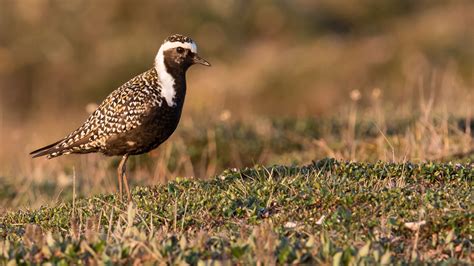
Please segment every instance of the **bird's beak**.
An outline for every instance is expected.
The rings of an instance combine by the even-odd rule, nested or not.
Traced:
[[[198,64],[200,64],[206,66],[211,66],[211,64],[204,59],[199,56],[200,55],[195,54],[193,58],[193,63]]]

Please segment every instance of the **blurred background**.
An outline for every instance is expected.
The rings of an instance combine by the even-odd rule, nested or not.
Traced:
[[[198,170],[189,147],[181,145],[193,137],[193,133],[208,127],[210,121],[250,121],[262,137],[268,131],[261,119],[303,118],[312,120],[354,113],[354,101],[360,111],[366,108],[384,113],[386,117],[405,116],[434,109],[450,116],[470,117],[473,102],[474,64],[474,2],[459,0],[387,0],[383,1],[367,0],[316,0],[241,1],[235,0],[178,1],[72,0],[65,1],[25,0],[18,1],[0,0],[0,177],[31,176],[46,178],[57,175],[55,171],[66,167],[65,179],[70,180],[71,166],[85,165],[100,158],[95,155],[48,161],[42,159],[31,161],[27,154],[32,150],[61,138],[80,125],[87,117],[89,112],[113,90],[135,75],[150,68],[159,46],[168,35],[178,33],[191,36],[197,43],[200,55],[212,63],[212,68],[192,67],[188,73],[188,91],[181,127],[171,141],[191,154],[190,164],[184,163],[183,170],[172,173],[203,175],[212,174],[221,169],[208,161],[215,145],[207,145],[207,161]],[[259,157],[231,156],[226,167],[287,160],[266,160],[265,152],[260,150]],[[321,156],[339,155],[343,158],[358,159],[355,148],[347,157],[344,153],[327,152]],[[214,138],[220,131],[203,131],[203,140]],[[174,148],[159,148],[158,154],[173,154]],[[310,159],[296,156],[290,162],[305,162]],[[113,176],[114,171],[104,170],[98,174]],[[387,126],[380,127],[385,132]]]

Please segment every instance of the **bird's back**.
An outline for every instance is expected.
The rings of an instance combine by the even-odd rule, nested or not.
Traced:
[[[83,125],[58,142],[52,144],[31,153],[35,157],[46,155],[51,158],[70,153],[79,153],[102,152],[108,155],[121,155],[125,153],[136,154],[148,151],[144,146],[156,146],[170,136],[172,132],[163,132],[160,138],[154,140],[150,134],[157,135],[158,131],[166,131],[163,124],[167,124],[175,129],[181,112],[181,108],[174,108],[179,110],[179,114],[168,107],[162,96],[162,89],[156,69],[153,68],[133,78],[111,93],[89,117]],[[145,141],[147,145],[140,143]]]

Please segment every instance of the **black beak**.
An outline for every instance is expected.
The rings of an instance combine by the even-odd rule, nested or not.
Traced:
[[[206,66],[211,66],[211,64],[204,59],[199,56],[196,53],[193,58],[193,63],[196,64],[200,64]]]

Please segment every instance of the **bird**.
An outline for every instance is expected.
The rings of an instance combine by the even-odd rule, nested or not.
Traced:
[[[199,64],[210,67],[210,63],[198,55],[196,43],[189,37],[179,34],[173,34],[165,39],[157,52],[152,68],[134,77],[110,93],[106,98],[81,126],[62,139],[51,144],[31,152],[32,158],[45,156],[49,159],[68,154],[102,153],[107,156],[122,156],[117,169],[117,174],[120,199],[123,199],[123,183],[124,183],[128,201],[132,200],[126,173],[126,164],[129,156],[146,153],[156,148],[170,137],[178,126],[184,104],[186,91],[186,73],[189,67],[195,64]]]

